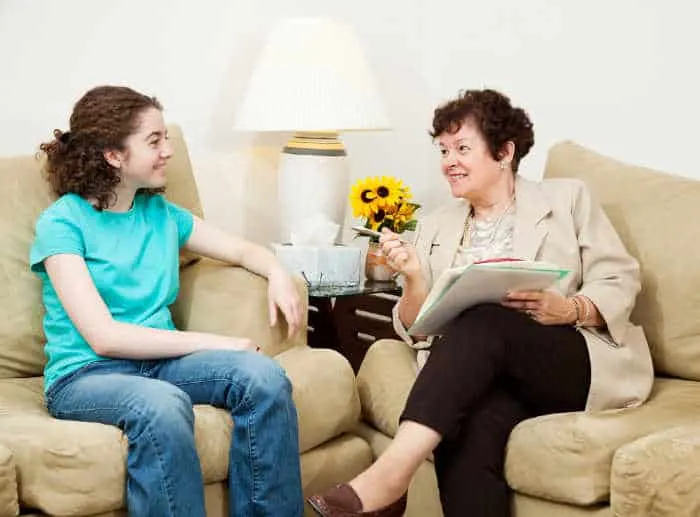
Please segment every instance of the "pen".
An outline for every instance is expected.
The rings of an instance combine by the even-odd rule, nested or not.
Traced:
[[[378,238],[383,234],[377,231],[373,230],[360,226],[353,226],[350,228],[356,232],[361,235]],[[407,240],[399,239],[401,243],[410,244]]]

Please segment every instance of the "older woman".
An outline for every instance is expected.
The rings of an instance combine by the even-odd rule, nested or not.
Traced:
[[[641,404],[650,392],[653,375],[650,354],[642,331],[628,321],[640,285],[638,263],[628,254],[604,213],[581,181],[560,179],[533,182],[517,176],[518,165],[534,143],[532,124],[524,110],[513,107],[507,97],[493,90],[470,90],[435,110],[432,133],[440,148],[442,172],[456,201],[422,220],[413,246],[402,242],[395,234],[385,233],[381,240],[392,267],[404,277],[404,291],[393,313],[396,331],[425,358],[427,347],[431,350],[409,396],[397,434],[385,453],[368,469],[349,482],[308,500],[321,516],[348,515],[399,516],[405,511],[407,488],[416,469],[431,452],[434,458],[444,516],[497,517],[509,516],[509,490],[503,474],[505,446],[512,428],[524,419],[548,413],[629,407]],[[414,321],[434,279],[448,267],[496,257],[515,257],[553,262],[573,272],[553,290],[510,293],[500,304],[478,305],[461,313],[442,337],[416,342],[405,331]]]

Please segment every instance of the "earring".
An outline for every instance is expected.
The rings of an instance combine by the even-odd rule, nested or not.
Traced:
[[[504,161],[501,161],[500,164],[500,169],[502,170],[506,170],[508,163]]]

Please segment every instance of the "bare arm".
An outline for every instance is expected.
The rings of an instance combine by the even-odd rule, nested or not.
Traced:
[[[196,351],[218,349],[243,350],[254,348],[250,340],[195,332],[188,332],[157,329],[119,322],[113,319],[107,307],[96,288],[82,256],[68,254],[59,254],[48,257],[44,262],[44,266],[58,297],[74,325],[83,337],[98,355],[108,357],[132,359],[151,359],[182,356]]]
[[[194,216],[194,228],[184,248],[198,254],[234,265],[239,265],[252,272],[267,278],[269,283],[268,292],[268,304],[271,327],[276,324],[278,307],[284,315],[288,324],[288,333],[290,337],[301,328],[302,318],[302,303],[291,276],[286,272],[272,252],[264,247],[241,238],[230,235],[199,218]]]
[[[231,264],[241,266],[254,273],[267,278],[281,267],[273,253],[265,247],[227,233],[205,221],[195,216],[193,230],[188,240],[185,244],[186,249],[195,253]]]

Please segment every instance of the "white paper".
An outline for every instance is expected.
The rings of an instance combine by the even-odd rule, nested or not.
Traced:
[[[299,221],[296,227],[291,230],[290,237],[291,244],[299,246],[303,245],[310,246],[330,246],[334,244],[340,226],[322,214],[315,214]]]
[[[409,334],[420,336],[438,335],[445,331],[447,325],[462,311],[477,304],[488,303],[497,303],[503,300],[508,291],[523,290],[542,290],[552,287],[569,272],[552,265],[530,261],[507,262],[499,262],[474,265],[449,269],[443,272],[437,279],[423,304],[414,324],[408,330]]]

